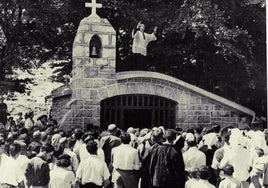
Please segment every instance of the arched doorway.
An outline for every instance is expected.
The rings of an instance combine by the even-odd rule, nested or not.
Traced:
[[[101,101],[101,127],[106,128],[111,123],[116,123],[119,128],[126,129],[129,127],[143,128],[145,127],[150,128],[156,126],[164,126],[167,128],[175,128],[175,120],[176,102],[162,97],[152,95],[134,94],[128,95],[122,95],[109,98]]]

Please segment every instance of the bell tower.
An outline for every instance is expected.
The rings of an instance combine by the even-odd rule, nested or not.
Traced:
[[[81,103],[83,103],[83,112],[76,112],[74,116],[80,116],[84,118],[89,118],[88,122],[83,121],[84,126],[87,123],[99,124],[99,117],[91,117],[92,113],[98,114],[98,109],[99,103],[96,99],[98,95],[98,89],[114,83],[116,82],[115,76],[116,46],[116,32],[107,19],[101,18],[97,15],[97,8],[101,8],[103,4],[96,3],[96,0],[92,0],[91,4],[86,2],[85,7],[91,7],[91,15],[82,19],[79,25],[73,44],[72,58],[73,62],[71,87],[72,93],[72,99]],[[89,104],[88,109],[84,109],[85,104]],[[90,112],[86,111],[90,109]],[[97,110],[95,113],[94,110]]]

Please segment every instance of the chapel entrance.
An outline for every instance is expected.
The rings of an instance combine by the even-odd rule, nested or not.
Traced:
[[[122,95],[109,98],[101,101],[101,127],[105,129],[111,123],[115,123],[119,127],[126,130],[129,127],[142,128],[146,127],[151,128],[155,126],[163,126],[167,128],[174,128],[175,124],[176,102],[162,97],[152,95],[134,94],[128,95]]]

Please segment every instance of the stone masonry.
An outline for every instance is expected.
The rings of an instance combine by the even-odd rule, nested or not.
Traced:
[[[66,129],[80,127],[84,128],[89,123],[100,125],[100,104],[102,100],[118,95],[135,94],[144,94],[160,96],[175,101],[177,105],[176,112],[176,124],[185,129],[198,126],[209,126],[214,123],[217,123],[224,126],[229,125],[237,125],[239,114],[246,114],[252,118],[255,114],[253,111],[233,102],[172,77],[158,73],[141,71],[134,71],[115,73],[116,45],[116,33],[114,29],[106,19],[101,18],[96,15],[92,15],[81,20],[73,45],[73,64],[72,77],[70,86],[60,87],[52,92],[53,105],[51,111],[55,118],[59,122],[61,129]],[[99,58],[89,58],[89,44],[91,39],[95,34],[100,38],[102,45],[102,56]]]

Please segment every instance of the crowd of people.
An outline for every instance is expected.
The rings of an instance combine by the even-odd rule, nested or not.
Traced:
[[[146,128],[141,129],[130,127],[126,130],[122,130],[114,124],[108,125],[107,130],[101,130],[99,126],[90,125],[84,130],[78,128],[66,131],[58,130],[57,122],[50,117],[43,115],[39,117],[36,124],[33,120],[34,113],[30,112],[25,115],[25,120],[21,113],[18,119],[9,118],[7,124],[0,127],[0,188],[26,187],[39,188],[74,188],[78,187],[85,188],[113,187],[118,188],[213,188],[257,188],[268,187],[268,135],[260,121],[241,128],[231,127],[221,127],[215,124],[208,128],[197,127],[186,130],[177,127],[173,129],[166,129],[162,126],[150,129]]]

